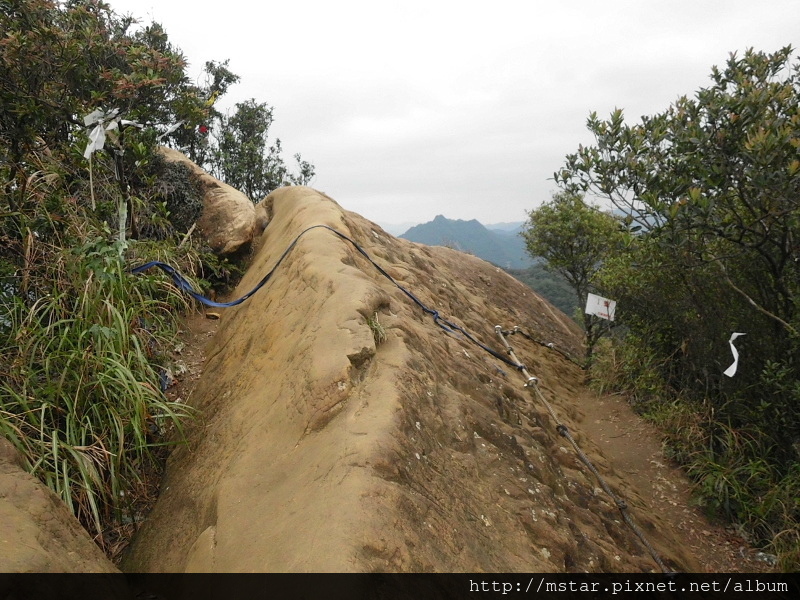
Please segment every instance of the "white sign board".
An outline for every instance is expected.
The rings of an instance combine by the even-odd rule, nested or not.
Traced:
[[[611,300],[589,293],[587,299],[586,309],[585,310],[586,314],[592,314],[605,319],[612,321],[614,320],[616,301]]]

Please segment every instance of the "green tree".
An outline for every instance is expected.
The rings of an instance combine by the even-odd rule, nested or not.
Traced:
[[[625,250],[606,262],[596,281],[625,304],[624,324],[662,379],[659,388],[692,405],[703,425],[692,429],[696,438],[682,454],[696,463],[691,468],[710,495],[738,498],[736,502],[711,501],[748,526],[758,539],[768,540],[780,531],[796,531],[800,515],[798,505],[768,504],[769,488],[779,495],[797,488],[796,466],[800,444],[800,236],[800,60],[793,63],[791,46],[770,54],[748,50],[741,56],[732,53],[722,68],[712,67],[710,84],[691,97],[683,96],[662,112],[629,125],[617,109],[605,121],[592,114],[587,122],[596,142],[569,155],[555,179],[568,191],[605,196],[641,230],[629,238]],[[739,369],[733,379],[722,374],[732,360],[727,340],[734,331],[748,334],[736,342],[740,355]],[[759,461],[768,466],[771,479],[757,481],[750,468]]]
[[[288,182],[294,185],[309,185],[315,176],[315,168],[313,164],[303,159],[300,153],[295,153],[294,158],[297,164],[297,173],[289,173],[287,176]]]
[[[792,48],[788,47],[770,55],[749,50],[742,59],[732,54],[725,69],[712,68],[712,86],[699,91],[695,98],[680,97],[668,110],[630,126],[624,123],[621,109],[614,112],[607,122],[592,114],[587,123],[598,145],[581,149],[568,157],[566,168],[555,175],[567,188],[604,195],[667,246],[684,248],[686,267],[711,262],[731,289],[753,308],[774,322],[773,331],[782,338],[798,334],[797,317],[800,265],[797,260],[800,217],[800,63],[790,66]]]
[[[522,234],[526,242],[527,251],[531,256],[544,258],[549,269],[562,275],[574,290],[586,337],[586,360],[590,362],[595,343],[608,329],[608,322],[585,312],[587,296],[594,288],[594,280],[604,261],[622,243],[622,229],[620,221],[611,215],[586,204],[582,195],[568,192],[555,193],[551,201],[530,212],[528,221]]]
[[[173,136],[174,143],[179,148],[195,163],[210,170],[213,154],[213,148],[210,142],[210,132],[225,116],[216,108],[218,100],[225,95],[230,86],[240,81],[240,77],[232,72],[229,68],[229,60],[223,62],[207,61],[204,67],[205,84],[200,87],[199,94],[203,101],[206,112],[206,120],[202,123],[179,128]]]
[[[82,155],[66,151],[87,136],[90,130],[84,126],[83,117],[98,109],[104,112],[116,109],[122,119],[152,126],[143,131],[132,128],[109,139],[109,148],[122,149],[122,135],[129,148],[142,145],[124,158],[125,170],[132,173],[135,161],[144,161],[154,146],[157,128],[181,121],[189,127],[206,120],[208,113],[201,90],[190,83],[185,73],[185,59],[169,42],[166,33],[156,23],[131,33],[132,17],[118,17],[106,3],[96,0],[71,0],[63,4],[46,0],[3,0],[0,4],[0,169],[4,202],[12,213],[26,210],[26,191],[41,153],[63,157],[62,164],[75,175],[86,166]]]
[[[269,130],[274,121],[273,108],[266,104],[252,99],[236,104],[233,113],[221,116],[216,127],[216,141],[210,162],[212,171],[216,176],[244,193],[256,202],[278,187],[289,184],[306,184],[314,177],[314,166],[303,160],[299,154],[295,155],[299,170],[298,174],[290,174],[282,156],[281,139],[277,139],[269,146]]]
[[[792,49],[787,47],[771,55],[748,50],[742,58],[732,54],[724,69],[712,68],[712,86],[699,91],[694,98],[681,97],[663,113],[643,118],[639,124],[626,125],[619,109],[606,122],[591,114],[588,123],[597,143],[567,157],[566,167],[555,176],[567,189],[604,195],[644,228],[636,242],[638,278],[645,281],[654,273],[670,283],[659,292],[630,299],[632,308],[638,307],[640,324],[659,314],[666,323],[658,336],[648,336],[666,357],[691,342],[680,369],[671,369],[676,385],[693,387],[698,394],[714,390],[723,405],[732,385],[720,376],[728,353],[726,339],[732,331],[747,331],[748,362],[754,367],[740,372],[738,394],[748,385],[757,385],[768,361],[778,361],[797,377],[800,279],[800,64],[790,65]],[[800,418],[779,430],[796,440],[800,434]],[[744,401],[735,403],[739,421],[751,417]],[[782,421],[786,411],[777,407],[769,412]],[[641,286],[619,285],[630,290]],[[717,325],[697,327],[699,322]]]

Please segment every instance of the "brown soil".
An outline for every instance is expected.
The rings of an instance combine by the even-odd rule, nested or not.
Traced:
[[[649,506],[676,530],[701,564],[704,572],[768,572],[772,570],[768,563],[758,558],[756,553],[742,537],[734,532],[732,528],[711,521],[692,500],[691,484],[682,470],[665,459],[659,431],[637,415],[623,397],[616,395],[599,396],[587,390],[583,407],[585,417],[581,424],[584,431],[598,443],[602,452]]]
[[[636,537],[624,526],[614,505],[559,436],[546,412],[527,391],[520,376],[457,334],[445,332],[349,246],[321,230],[304,238],[269,285],[239,308],[222,310],[219,322],[197,315],[188,320],[183,359],[187,368],[170,392],[199,410],[200,417],[189,429],[189,444],[172,453],[159,500],[132,545],[122,567],[136,571],[654,571],[655,565]],[[670,568],[679,571],[756,572],[768,569],[740,539],[709,521],[691,503],[689,482],[663,458],[657,434],[617,396],[598,397],[583,384],[583,372],[546,343],[571,356],[580,354],[580,334],[575,324],[500,270],[473,257],[444,248],[430,248],[398,240],[308,188],[292,188],[268,197],[271,219],[251,267],[233,297],[249,290],[301,230],[323,222],[354,237],[392,276],[423,300],[495,349],[494,325],[521,326],[542,343],[513,336],[514,352],[540,380],[540,389],[616,493],[628,501],[633,517]],[[386,335],[379,341],[367,323],[377,317]]]

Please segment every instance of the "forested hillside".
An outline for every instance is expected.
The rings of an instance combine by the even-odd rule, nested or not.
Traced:
[[[525,269],[507,269],[507,272],[545,298],[569,317],[574,318],[578,307],[578,302],[574,291],[560,274],[547,269],[545,264],[540,262]]]

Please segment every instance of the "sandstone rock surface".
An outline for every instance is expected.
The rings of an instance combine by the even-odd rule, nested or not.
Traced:
[[[118,573],[117,569],[105,556],[59,498],[30,474],[23,470],[21,456],[8,440],[0,437],[0,572],[21,573],[49,572],[54,573],[82,572],[87,573]]]
[[[166,147],[160,147],[159,152],[167,161],[180,163],[188,167],[201,184],[204,191],[202,214],[197,224],[198,228],[214,252],[221,255],[227,255],[235,252],[252,241],[255,223],[255,207],[249,198],[240,191],[210,175],[180,152]]]
[[[425,571],[552,572],[657,571],[654,561],[623,521],[614,504],[557,432],[549,416],[526,389],[522,376],[457,333],[445,331],[349,244],[326,229],[314,229],[303,235],[264,288],[240,306],[226,310],[208,347],[204,374],[189,401],[202,415],[189,429],[189,443],[172,453],[158,503],[133,542],[124,570],[149,572],[318,572]],[[669,528],[617,474],[593,442],[581,433],[581,404],[588,401],[579,367],[545,345],[550,342],[567,354],[580,355],[580,332],[575,324],[526,287],[487,262],[449,249],[428,247],[397,239],[311,188],[295,187],[276,190],[257,208],[263,229],[250,267],[232,298],[251,290],[303,230],[324,223],[356,240],[395,280],[431,308],[499,351],[494,325],[523,327],[542,344],[517,336],[512,341],[516,354],[539,379],[542,392],[617,493],[628,500],[634,517],[671,568],[692,571],[698,568]]]

